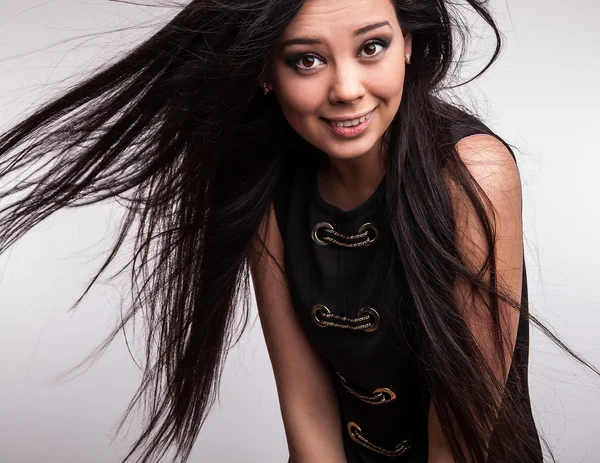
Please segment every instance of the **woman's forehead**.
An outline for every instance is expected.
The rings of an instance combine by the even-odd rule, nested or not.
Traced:
[[[283,39],[296,35],[319,36],[325,34],[352,34],[358,29],[366,25],[387,21],[394,27],[396,22],[395,17],[395,11],[391,0],[307,0],[285,30]]]

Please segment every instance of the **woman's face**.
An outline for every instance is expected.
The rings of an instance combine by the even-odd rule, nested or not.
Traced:
[[[411,53],[411,35],[403,36],[391,0],[307,0],[285,31],[270,64],[266,82],[273,89],[288,123],[306,140],[333,158],[349,159],[377,152],[381,138],[396,114],[402,98],[405,68],[405,53]],[[344,127],[332,127],[333,119],[344,121]],[[348,127],[359,122],[358,127]],[[365,115],[367,119],[358,118]]]

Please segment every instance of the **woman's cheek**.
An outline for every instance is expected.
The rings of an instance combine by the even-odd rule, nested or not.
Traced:
[[[307,115],[314,114],[322,106],[322,92],[315,81],[312,84],[296,81],[296,83],[289,82],[284,90],[285,105],[293,111],[299,113],[299,115]]]
[[[382,68],[380,68],[373,79],[374,85],[374,89],[377,89],[377,93],[390,99],[395,99],[401,94],[403,89],[405,69],[402,62],[396,61],[386,63]]]

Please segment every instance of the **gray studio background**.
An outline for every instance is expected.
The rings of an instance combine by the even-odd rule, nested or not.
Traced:
[[[600,279],[598,270],[600,215],[597,208],[600,200],[598,130],[600,102],[598,83],[600,41],[596,25],[600,7],[595,0],[576,0],[567,4],[552,0],[491,1],[507,43],[499,62],[470,89],[471,100],[481,108],[487,123],[516,147],[523,184],[527,267],[532,311],[556,329],[564,339],[590,360],[600,365],[598,332],[600,328]],[[55,375],[74,365],[102,340],[118,316],[119,286],[98,284],[76,312],[66,312],[99,262],[110,241],[120,209],[109,204],[58,213],[35,229],[0,259],[0,463],[118,463],[140,428],[141,416],[129,422],[128,432],[113,440],[115,427],[138,384],[140,376],[121,336],[98,362],[83,375],[65,384],[50,384]],[[102,0],[0,1],[0,131],[61,89],[64,77],[86,75],[93,67],[130,47],[153,29],[138,27],[167,20],[173,10],[144,8]],[[198,439],[190,462],[287,462],[287,450],[272,372],[254,308],[249,329],[228,358],[220,396]],[[546,434],[560,462],[600,462],[600,388],[583,369],[566,360],[540,333],[533,331],[531,350],[531,394],[540,429]],[[475,24],[480,36],[473,45],[473,70],[490,54],[490,31]],[[138,361],[141,357],[140,330],[131,345]],[[132,26],[136,28],[97,36],[93,34]]]

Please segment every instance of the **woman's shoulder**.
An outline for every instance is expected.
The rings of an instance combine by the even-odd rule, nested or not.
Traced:
[[[491,146],[496,148],[496,152],[504,153],[509,155],[516,163],[516,157],[511,145],[494,131],[487,125],[475,116],[469,115],[466,118],[452,125],[450,131],[453,144],[458,150],[460,146],[467,146],[471,147],[480,145],[487,147]]]

